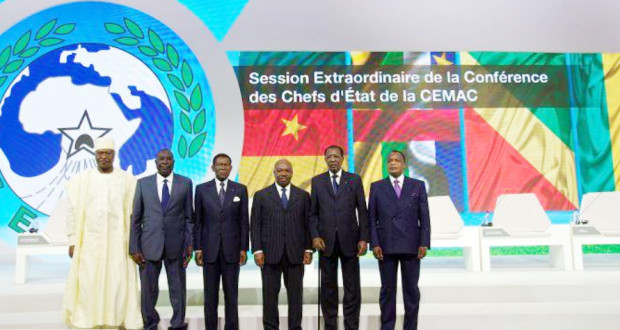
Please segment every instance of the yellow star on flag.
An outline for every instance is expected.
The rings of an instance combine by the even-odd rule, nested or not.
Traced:
[[[293,135],[296,141],[297,139],[298,141],[298,133],[299,131],[307,128],[306,126],[299,124],[297,115],[296,114],[292,120],[287,120],[283,118],[282,121],[286,126],[286,129],[282,135],[283,136],[289,135]]]
[[[441,56],[433,55],[433,57],[438,65],[450,65],[454,64],[447,59],[446,58],[446,54],[444,51]]]

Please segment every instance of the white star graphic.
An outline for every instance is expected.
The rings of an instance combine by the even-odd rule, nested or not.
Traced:
[[[112,128],[105,128],[93,127],[90,120],[87,110],[86,109],[77,127],[63,128],[57,128],[61,133],[70,139],[70,146],[67,152],[67,158],[69,158],[82,150],[85,150],[94,155],[94,140],[108,133]]]

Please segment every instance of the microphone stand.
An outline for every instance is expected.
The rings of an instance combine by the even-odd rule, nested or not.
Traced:
[[[321,260],[321,256],[322,252],[318,251],[319,258],[318,259],[318,288],[317,286],[318,294],[318,299],[317,306],[318,310],[317,317],[318,330],[322,329],[321,328],[321,324],[320,320],[321,314],[321,268],[320,264]]]

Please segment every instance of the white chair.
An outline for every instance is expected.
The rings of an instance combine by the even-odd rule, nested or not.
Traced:
[[[552,265],[556,267],[568,270],[572,269],[572,261],[569,226],[565,225],[552,225],[546,213],[535,194],[529,193],[525,194],[510,194],[500,195],[497,200],[493,217],[493,227],[481,228],[480,242],[481,246],[481,266],[483,271],[489,271],[491,267],[490,249],[494,246],[548,246]]]
[[[464,226],[463,221],[458,211],[449,196],[436,196],[428,198],[431,223],[431,247],[459,247],[463,249],[463,257],[466,268],[472,271],[480,271],[480,256],[479,233],[477,228]]]
[[[66,233],[66,213],[68,201],[66,199],[62,199],[57,202],[55,209],[49,217],[46,227],[38,233],[25,233],[19,234],[17,238],[18,242],[16,249],[15,284],[24,284],[26,281],[26,277],[28,269],[28,260],[31,255],[39,255],[68,254],[68,239]]]
[[[583,195],[579,211],[579,220],[583,222],[587,221],[587,225],[576,225],[571,228],[573,252],[573,263],[576,270],[583,270],[583,245],[620,244],[620,191],[613,192],[601,192],[587,193]]]

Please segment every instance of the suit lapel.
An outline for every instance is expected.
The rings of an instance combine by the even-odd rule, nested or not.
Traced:
[[[403,202],[407,202],[413,191],[415,187],[415,181],[407,177],[404,177],[403,187],[402,188],[401,193],[401,197],[399,200],[399,204]]]
[[[299,199],[299,192],[296,186],[291,185],[290,197],[287,205],[287,209],[290,209]]]
[[[384,178],[384,186],[387,194],[392,202],[397,203],[399,199],[399,197],[397,196],[392,183],[391,179],[392,178],[388,176],[385,180]],[[402,195],[402,190],[401,192],[401,197]]]
[[[206,188],[205,186],[207,197],[208,198],[213,200],[213,204],[217,207],[221,209],[222,207],[219,198],[218,192],[219,187],[216,184],[217,179],[213,179],[207,183]]]
[[[158,209],[163,213],[164,211],[161,206],[161,200],[159,196],[160,192],[158,189],[157,182],[157,174],[153,175],[147,179],[148,184],[152,187],[149,188],[154,195],[156,199],[159,203],[159,207]]]
[[[284,209],[283,205],[282,204],[282,200],[280,195],[280,191],[277,189],[275,184],[273,184],[267,189],[268,194],[280,208]]]
[[[324,179],[323,181],[326,188],[332,198],[335,198],[335,194],[334,194],[331,176],[331,173],[329,172],[323,174]]]
[[[176,178],[174,178],[171,186],[169,186],[170,190],[170,198],[166,207],[163,211],[164,213],[168,210],[169,210],[172,204],[176,200],[175,196],[178,195],[182,185],[181,181],[177,175]]]
[[[342,176],[340,179],[340,181],[338,191],[336,195],[336,197],[340,196],[345,187],[347,187],[348,183],[348,182],[350,178],[347,172],[343,171],[342,172]]]
[[[225,197],[224,202],[222,208],[229,206],[235,194],[235,187],[232,181],[228,180],[227,188],[225,192]],[[219,200],[219,195],[218,198]]]

